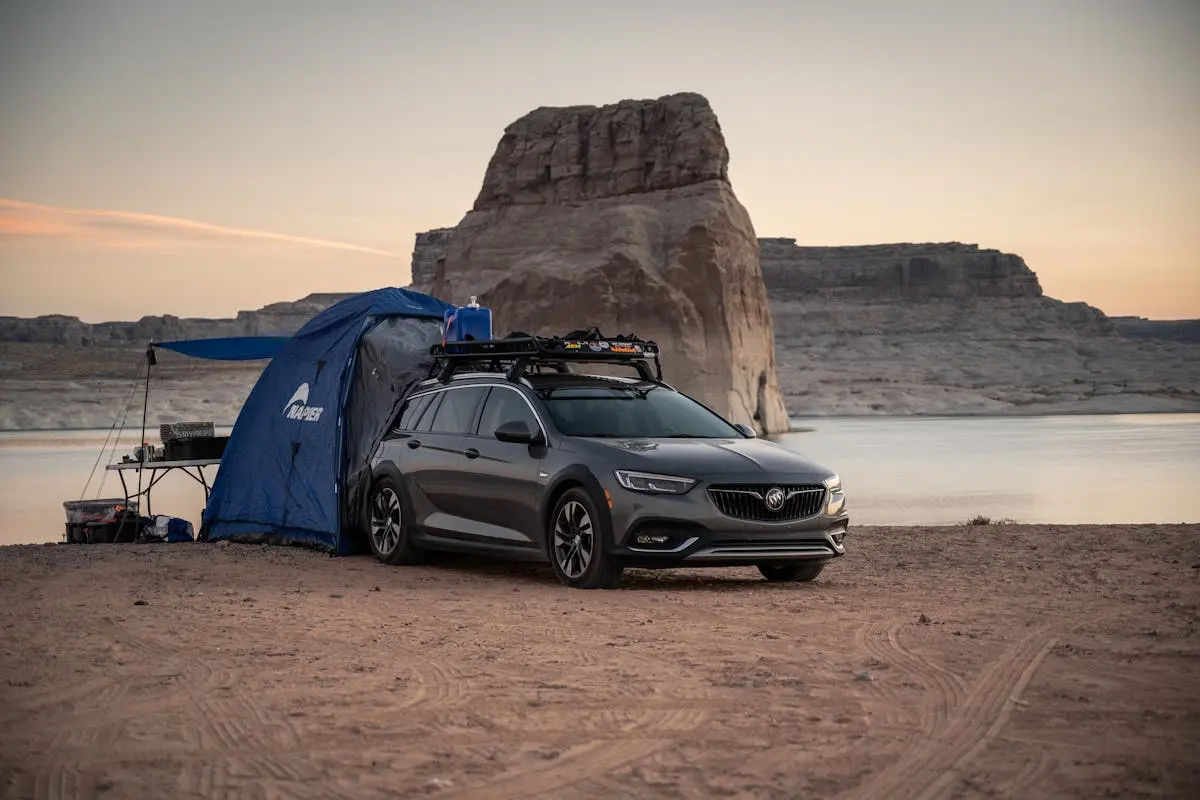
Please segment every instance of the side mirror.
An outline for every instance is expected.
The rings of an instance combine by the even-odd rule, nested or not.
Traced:
[[[527,424],[519,419],[504,423],[494,431],[495,438],[503,442],[523,444],[539,444],[542,440],[541,430],[531,431]]]
[[[742,433],[748,438],[757,438],[757,434],[754,429],[744,424],[739,423],[735,423],[734,427]]]

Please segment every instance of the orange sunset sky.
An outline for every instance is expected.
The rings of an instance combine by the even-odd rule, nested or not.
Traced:
[[[7,0],[0,4],[0,270],[0,315],[65,313],[96,321],[162,313],[217,317],[318,291],[352,291],[407,283],[414,233],[457,223],[473,201],[503,126],[539,105],[598,104],[681,91],[699,91],[711,100],[729,142],[733,186],[761,234],[823,245],[956,240],[1022,254],[1051,296],[1088,302],[1110,313],[1166,318],[1200,317],[1200,3],[1190,0],[820,2],[747,0],[738,3],[413,0],[335,2],[204,2],[185,0]]]

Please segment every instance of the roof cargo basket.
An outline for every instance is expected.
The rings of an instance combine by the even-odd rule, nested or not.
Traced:
[[[658,344],[630,335],[606,338],[595,328],[572,332],[562,337],[538,337],[515,332],[502,339],[457,341],[434,345],[429,352],[436,358],[429,375],[445,383],[458,371],[468,366],[483,371],[504,371],[509,380],[517,381],[529,370],[553,369],[559,372],[569,372],[569,363],[601,363],[633,366],[644,381],[662,382],[662,374]]]

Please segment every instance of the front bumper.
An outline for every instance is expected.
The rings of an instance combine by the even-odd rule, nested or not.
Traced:
[[[715,483],[730,483],[726,480],[701,481],[685,495],[644,495],[626,490],[617,485],[607,486],[614,531],[613,556],[628,566],[645,567],[714,566],[743,566],[771,562],[835,559],[845,554],[845,540],[849,524],[849,515],[844,506],[834,515],[825,514],[826,502],[821,503],[821,511],[813,516],[786,522],[761,522],[732,518],[721,513],[709,498],[707,487]],[[806,481],[783,479],[781,483]]]

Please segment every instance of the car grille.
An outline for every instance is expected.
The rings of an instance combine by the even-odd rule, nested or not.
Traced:
[[[820,512],[825,496],[825,486],[818,484],[786,485],[767,484],[763,485],[719,485],[708,488],[708,495],[721,514],[737,519],[762,522],[783,522],[799,520],[814,516]],[[768,492],[776,487],[783,491],[785,499],[782,506],[775,512],[767,507],[765,499]]]

